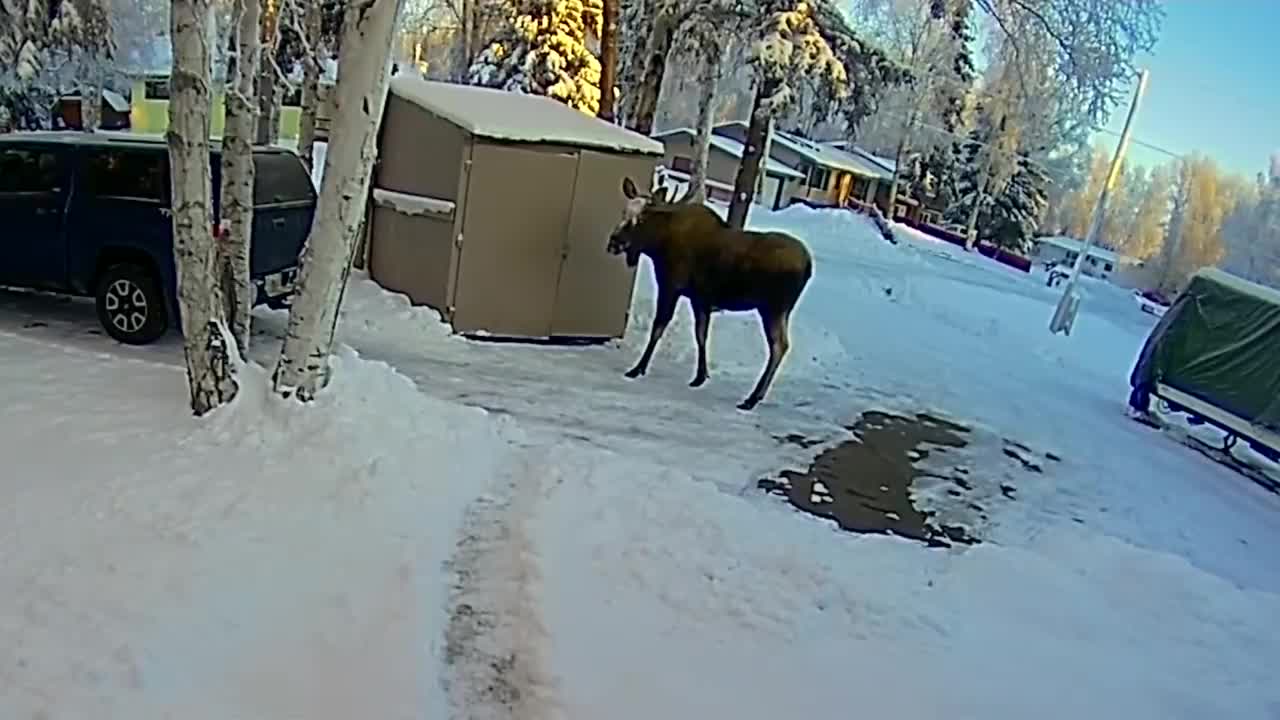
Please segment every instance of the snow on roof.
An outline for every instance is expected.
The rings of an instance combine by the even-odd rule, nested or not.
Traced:
[[[826,141],[823,144],[843,151],[863,160],[867,161],[883,170],[886,175],[892,175],[897,163],[891,158],[876,154],[857,146],[846,140]]]
[[[745,153],[745,146],[735,139],[721,135],[711,134],[711,145],[737,158],[742,158]],[[766,164],[766,173],[795,178],[805,178],[804,174],[780,162],[773,158],[769,158]],[[697,135],[694,130],[686,127],[663,131],[652,136],[656,139],[682,134],[693,138]]]
[[[643,135],[588,115],[551,98],[481,87],[433,81],[403,71],[391,79],[390,92],[480,137],[518,142],[563,144],[661,156],[665,149],[660,143]]]
[[[1280,291],[1248,280],[1214,267],[1206,267],[1197,271],[1194,275],[1230,288],[1241,293],[1275,305],[1280,306]]]
[[[1070,251],[1079,253],[1083,245],[1083,241],[1073,238],[1062,236],[1046,236],[1036,239],[1036,241],[1052,245]],[[1095,244],[1089,250],[1088,255],[1108,262],[1119,262],[1120,258],[1118,253]]]
[[[662,170],[665,177],[673,179],[677,181],[686,183],[691,180],[690,174],[663,167]],[[731,184],[722,182],[708,177],[706,181],[707,186],[731,192],[735,187]]]
[[[852,154],[831,144],[815,142],[780,130],[775,130],[772,135],[772,142],[784,147],[801,156],[813,164],[858,175],[880,179],[889,179],[892,175],[891,171],[869,162],[865,159]],[[745,121],[732,121],[716,127],[722,127],[733,125],[746,126]]]

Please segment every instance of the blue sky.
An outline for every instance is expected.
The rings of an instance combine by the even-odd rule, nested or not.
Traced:
[[[1166,15],[1158,44],[1150,55],[1138,58],[1138,64],[1152,71],[1132,137],[1177,153],[1202,152],[1214,158],[1222,168],[1251,176],[1267,168],[1269,155],[1280,151],[1280,23],[1280,0],[1169,0],[1164,3]],[[1128,155],[1131,161],[1145,165],[1167,162],[1169,157],[1132,144]],[[1114,110],[1108,127],[1117,132],[1122,128],[1128,100]],[[1113,148],[1116,137],[1100,134],[1097,140]]]

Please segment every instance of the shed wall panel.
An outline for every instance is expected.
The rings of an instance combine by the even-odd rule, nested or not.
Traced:
[[[546,338],[551,334],[561,260],[577,171],[577,154],[538,149],[534,146],[496,145],[476,141],[472,147],[472,160],[462,232],[463,238],[456,279],[454,329],[461,333],[483,331],[502,336]]]
[[[461,168],[469,135],[460,128],[394,95],[388,97],[381,133],[381,147],[389,150],[380,153],[375,185],[389,190],[453,201],[457,201],[459,168]]]
[[[606,249],[609,236],[621,218],[625,200],[621,188],[622,178],[629,176],[635,181],[651,177],[658,158],[645,156],[608,154],[583,149],[579,157],[572,212],[565,242],[567,251],[560,275],[552,333],[561,336],[597,337],[621,337],[625,329],[633,293],[635,269],[629,268],[621,257],[608,254]]]
[[[448,284],[452,255],[453,220],[439,217],[406,215],[387,207],[374,207],[372,214],[373,222],[372,234],[374,239],[370,249],[370,271],[373,278],[386,289],[406,294],[414,304],[430,306],[439,310],[446,310]]]

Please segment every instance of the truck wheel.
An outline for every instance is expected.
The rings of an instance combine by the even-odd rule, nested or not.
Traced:
[[[120,342],[132,345],[142,345],[150,343],[162,336],[167,329],[167,321],[164,296],[154,275],[146,269],[131,263],[120,263],[107,268],[99,277],[96,289],[96,306],[100,323],[110,336]]]

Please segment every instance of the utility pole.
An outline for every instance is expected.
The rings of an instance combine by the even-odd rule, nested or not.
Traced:
[[[1108,174],[1095,205],[1092,220],[1083,245],[1075,260],[1071,273],[1065,285],[1063,294],[1051,319],[1049,328],[1052,334],[1061,333],[1069,335],[1079,308],[1080,298],[1077,288],[1078,279],[1087,256],[1096,243],[1103,223],[1110,192],[1116,182],[1129,141],[1133,122],[1149,77],[1149,71],[1144,69],[1139,72],[1138,81],[1127,117],[1111,162]]]

